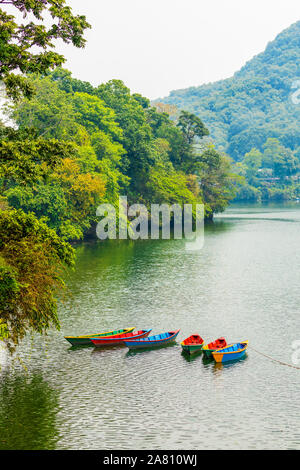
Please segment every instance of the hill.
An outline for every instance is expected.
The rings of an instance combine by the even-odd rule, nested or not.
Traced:
[[[253,148],[262,151],[268,138],[277,138],[285,148],[291,149],[298,156],[300,149],[300,20],[281,33],[271,42],[267,46],[264,52],[256,56],[230,78],[213,83],[181,90],[172,91],[169,96],[158,101],[176,106],[194,113],[201,118],[210,131],[211,137],[214,141],[218,149],[226,152],[236,161],[242,160],[243,156]]]

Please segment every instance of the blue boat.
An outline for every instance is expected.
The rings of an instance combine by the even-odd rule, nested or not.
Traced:
[[[241,358],[245,355],[247,347],[248,347],[248,340],[242,342],[229,345],[224,348],[217,350],[212,353],[214,360],[219,363],[223,363],[225,362],[237,360]]]
[[[124,343],[129,349],[152,348],[162,346],[172,342],[175,341],[178,334],[180,330],[175,330],[177,331],[172,331],[149,337],[136,340],[132,340],[126,341]]]

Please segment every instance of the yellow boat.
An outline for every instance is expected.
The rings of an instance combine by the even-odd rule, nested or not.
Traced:
[[[131,327],[129,328],[115,330],[101,333],[85,335],[75,336],[67,336],[63,337],[73,346],[84,345],[93,345],[92,340],[91,342],[90,338],[111,337],[132,332],[135,328],[136,327]]]

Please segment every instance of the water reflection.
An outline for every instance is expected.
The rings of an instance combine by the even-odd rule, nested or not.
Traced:
[[[245,361],[247,360],[247,354],[244,355],[244,356],[238,359],[230,361],[228,361],[224,363],[218,363],[214,361],[213,360],[214,364],[213,366],[214,372],[220,371],[223,369],[228,369],[232,367],[239,366]]]
[[[74,345],[69,347],[68,350],[69,352],[73,352],[78,351],[85,349],[91,349],[92,347],[92,345],[87,344],[84,344],[80,345]]]
[[[158,351],[168,349],[178,345],[178,344],[174,342],[175,343],[165,344],[160,346],[140,348],[136,349],[128,349],[130,350],[126,353],[126,357],[129,357],[144,353],[148,353],[152,351]]]
[[[269,218],[265,217],[266,209],[259,208],[266,220],[245,220],[242,213],[235,219],[218,219],[206,226],[205,245],[201,252],[190,254],[185,251],[185,242],[180,240],[161,241],[90,243],[77,246],[78,259],[75,271],[71,272],[68,281],[70,296],[58,307],[63,330],[50,333],[47,344],[48,356],[44,355],[41,338],[37,337],[33,348],[25,340],[20,349],[20,355],[31,371],[42,371],[47,383],[40,379],[41,394],[46,400],[41,406],[34,402],[36,385],[27,377],[25,383],[16,381],[2,393],[4,405],[0,420],[2,445],[13,448],[106,449],[151,449],[269,448],[282,449],[299,447],[298,419],[299,389],[298,371],[274,363],[250,351],[249,356],[235,363],[219,364],[200,355],[188,357],[182,355],[180,341],[194,333],[199,333],[207,343],[223,335],[229,343],[246,338],[259,350],[272,350],[272,356],[291,362],[292,345],[299,320],[300,250],[299,225],[275,221],[279,211],[269,211]],[[103,349],[90,347],[71,348],[62,336],[69,334],[81,334],[91,331],[105,331],[134,325],[139,329],[152,327],[154,334],[181,328],[177,344],[141,351],[130,351],[124,346]],[[31,403],[27,411],[20,409],[23,401]],[[19,413],[22,417],[22,435],[18,422]],[[285,218],[295,217],[288,209]],[[9,442],[3,442],[7,433]]]
[[[202,357],[202,351],[197,352],[191,355],[183,351],[182,350],[181,355],[187,362],[192,362],[196,360],[199,360],[200,357]]]
[[[0,450],[34,450],[55,449],[59,437],[59,433],[56,426],[56,417],[58,410],[58,400],[59,396],[58,391],[51,388],[45,380],[38,374],[30,377],[25,373],[10,377],[7,375],[3,375],[0,385]]]

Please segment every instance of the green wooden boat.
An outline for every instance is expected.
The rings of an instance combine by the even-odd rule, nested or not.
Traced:
[[[90,338],[107,337],[114,337],[119,335],[128,333],[132,332],[135,328],[136,327],[132,327],[128,328],[122,329],[95,334],[84,335],[78,336],[65,336],[64,338],[73,346],[86,345],[90,345],[92,346],[93,344]]]
[[[212,353],[219,349],[223,348],[227,346],[227,342],[226,342],[225,338],[221,337],[216,340],[215,341],[203,346],[202,351],[206,358],[211,358],[213,357]]]
[[[181,345],[184,352],[190,355],[195,354],[201,351],[204,344],[204,340],[198,335],[193,335],[181,342]]]

